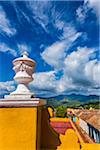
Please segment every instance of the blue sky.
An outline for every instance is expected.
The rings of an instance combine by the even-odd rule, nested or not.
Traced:
[[[100,71],[99,56],[99,11],[98,0],[86,0],[84,1],[22,1],[1,1],[0,4],[0,94],[9,93],[15,89],[15,83],[13,80],[14,72],[12,69],[12,60],[21,55],[23,51],[27,51],[32,59],[34,59],[37,63],[36,69],[34,75],[33,73],[34,81],[30,85],[31,90],[37,95],[42,96],[52,96],[64,94],[72,94],[70,93],[89,95],[99,95],[99,86],[100,81],[99,76]]]

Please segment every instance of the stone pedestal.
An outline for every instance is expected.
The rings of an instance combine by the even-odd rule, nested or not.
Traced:
[[[45,105],[46,102],[43,100],[37,100],[33,99],[35,100],[23,100],[17,101],[13,100],[6,101],[8,100],[0,100],[0,150],[36,150],[40,149],[40,143],[41,125],[41,110]]]

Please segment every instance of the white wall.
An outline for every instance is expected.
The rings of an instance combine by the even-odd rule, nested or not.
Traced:
[[[87,124],[84,120],[80,119],[79,120],[79,124],[82,129],[88,134],[89,134],[89,128]]]

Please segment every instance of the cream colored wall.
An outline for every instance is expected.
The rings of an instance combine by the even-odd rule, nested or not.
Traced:
[[[80,123],[79,124],[82,129],[88,134],[89,134],[89,129],[87,124],[84,120],[80,119],[79,120]]]
[[[36,140],[37,134],[36,136],[37,126],[37,108],[35,107],[33,108],[0,108],[0,150],[35,150],[36,148]]]

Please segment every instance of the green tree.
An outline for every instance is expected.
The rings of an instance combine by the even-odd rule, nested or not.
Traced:
[[[56,116],[59,117],[66,117],[67,109],[67,107],[65,106],[58,106],[56,109]]]

